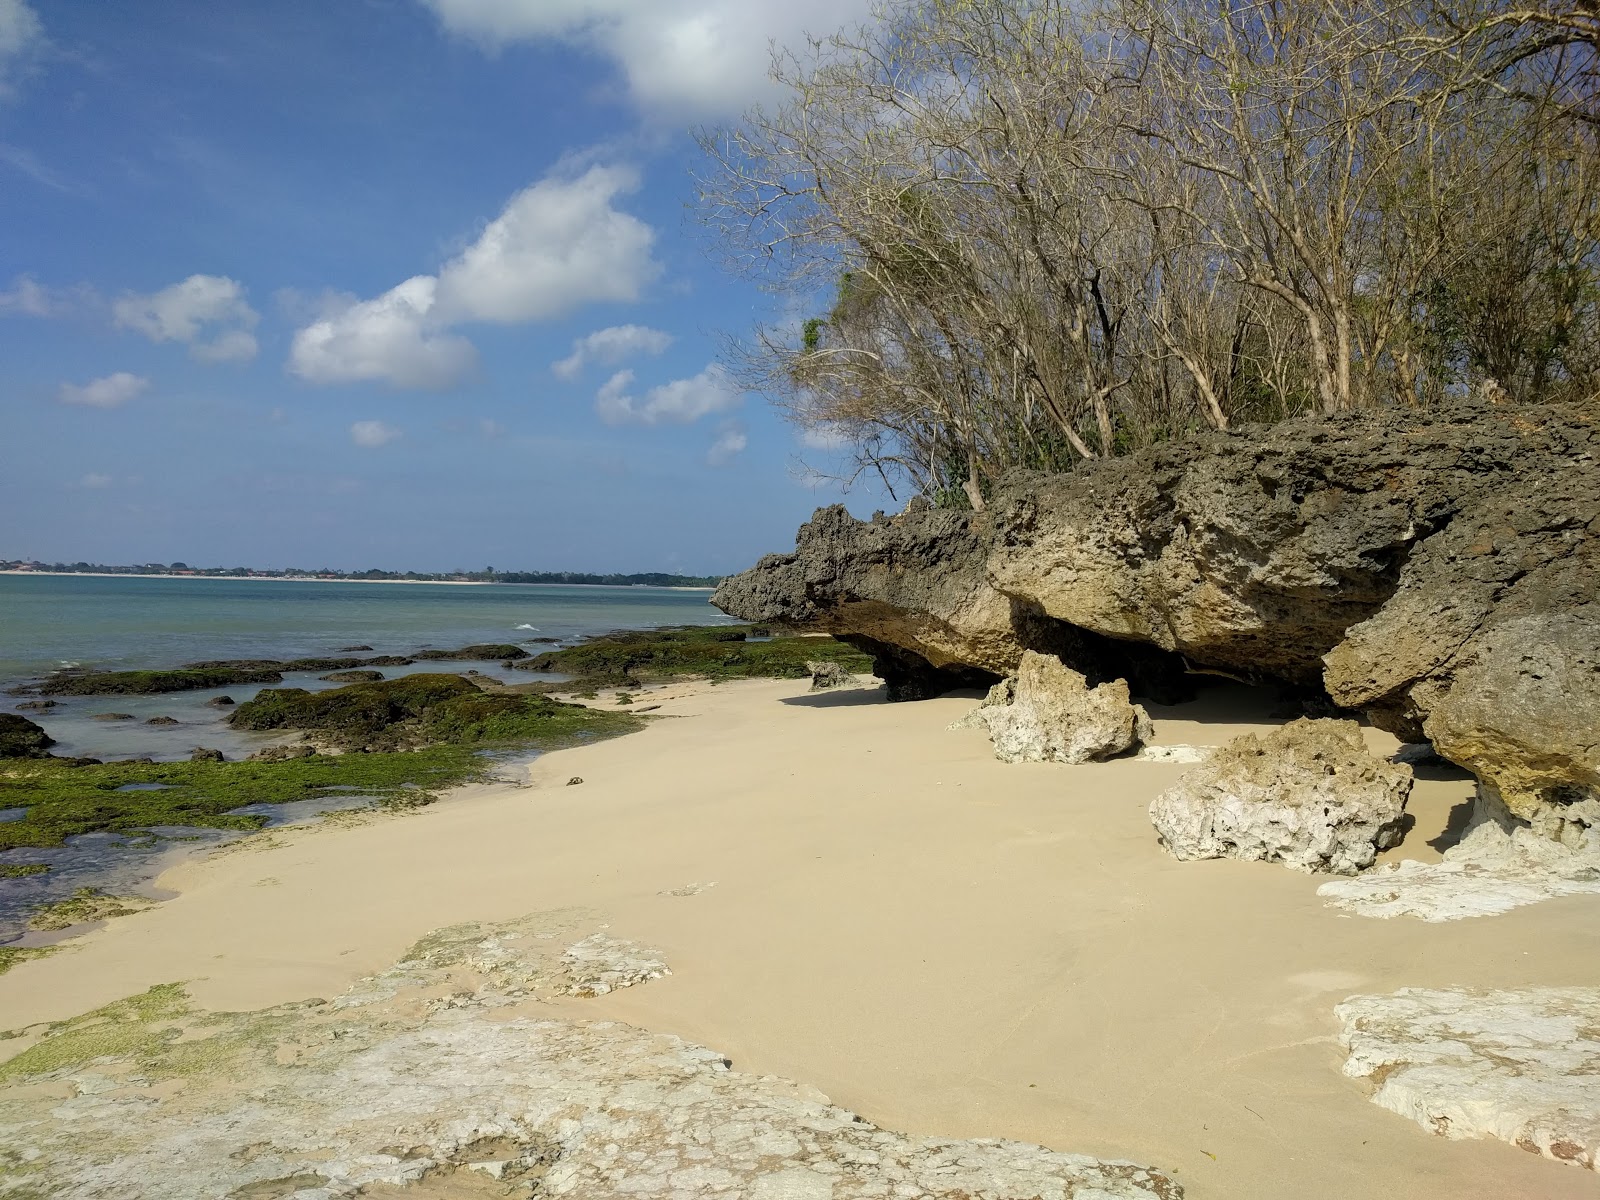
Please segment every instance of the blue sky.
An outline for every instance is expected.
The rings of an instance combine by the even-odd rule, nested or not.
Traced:
[[[766,46],[865,17],[860,0],[296,0],[220,5],[211,0],[0,0],[0,557],[348,567],[728,571],[790,544],[794,525],[841,493],[805,470],[833,466],[754,396],[741,396],[716,364],[721,336],[770,315],[768,297],[719,273],[689,208],[698,153],[686,131],[767,99]],[[842,497],[858,512],[889,505],[888,497],[863,489]]]

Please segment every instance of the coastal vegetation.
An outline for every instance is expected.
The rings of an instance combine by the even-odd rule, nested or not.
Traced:
[[[1202,4],[1186,0],[891,0],[878,22],[778,54],[773,75],[788,99],[703,136],[702,208],[736,271],[753,276],[812,317],[756,330],[734,357],[742,382],[769,395],[818,443],[851,451],[847,477],[866,473],[950,507],[982,509],[1009,469],[1056,469],[1235,424],[1384,407],[1440,408],[1473,393],[1494,401],[1594,403],[1600,385],[1600,25],[1586,0],[1512,7],[1501,0]]]
[[[567,674],[577,678],[569,686],[573,691],[636,686],[651,681],[697,675],[716,682],[745,678],[802,678],[810,675],[809,661],[836,662],[851,672],[871,672],[871,658],[852,647],[831,638],[786,636],[763,638],[758,626],[737,626],[685,627],[645,631],[618,631],[571,647],[549,651],[517,664],[520,669]]]
[[[66,672],[52,676],[28,688],[27,693],[51,696],[93,696],[135,694],[161,694],[253,683],[281,682],[282,676],[279,667],[196,666],[171,670],[148,670],[101,672]]]

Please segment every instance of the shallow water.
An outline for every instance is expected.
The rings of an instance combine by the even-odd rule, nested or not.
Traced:
[[[526,643],[530,653],[540,649],[531,639],[550,638],[568,641],[613,629],[727,622],[703,590],[545,585],[382,584],[183,578],[0,575],[0,682],[37,675],[70,663],[106,669],[169,667],[200,659],[283,658],[332,655],[353,644],[371,645],[375,654],[402,654],[429,647],[456,647],[479,642]]]
[[[521,644],[530,653],[614,629],[728,623],[703,591],[530,585],[405,585],[120,577],[0,575],[0,712],[14,712],[31,697],[6,694],[5,690],[69,664],[106,669],[169,668],[196,660],[334,656],[357,644],[371,647],[350,656],[387,655],[489,642]],[[24,712],[57,741],[51,753],[75,757],[186,760],[196,747],[220,750],[230,761],[289,738],[284,733],[239,731],[226,724],[231,708],[212,708],[207,701],[224,694],[241,704],[265,687],[331,688],[316,672],[290,672],[277,684],[239,686],[160,695],[57,697],[53,709]],[[149,894],[150,881],[182,857],[251,835],[237,831],[166,828],[153,837],[95,834],[72,838],[61,848],[0,851],[0,864],[49,863],[47,874],[0,880],[0,942],[44,943],[62,936],[25,934],[26,913],[87,885],[115,894]],[[262,813],[273,827],[369,804],[360,794],[343,794],[280,805],[250,805],[236,811]],[[380,670],[387,679],[415,673],[479,673],[517,684],[563,676],[504,669],[500,662],[428,661]],[[25,810],[6,807],[0,782],[0,820],[20,819]],[[151,717],[173,717],[175,725],[147,725]],[[103,713],[128,714],[131,720],[96,720]]]

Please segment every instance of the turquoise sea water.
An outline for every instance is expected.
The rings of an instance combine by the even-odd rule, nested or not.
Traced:
[[[0,575],[0,684],[73,664],[111,669],[173,666],[200,659],[326,655],[348,645],[365,644],[382,654],[484,642],[520,642],[543,636],[569,640],[613,629],[727,621],[709,602],[709,591],[648,588],[541,585],[490,585],[482,586],[120,577]]]

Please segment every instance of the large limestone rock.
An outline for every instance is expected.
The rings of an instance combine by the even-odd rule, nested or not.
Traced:
[[[1349,1052],[1344,1074],[1374,1083],[1373,1101],[1439,1135],[1454,1139],[1494,1137],[1533,1153],[1594,1171],[1600,1146],[1600,988],[1531,988],[1483,993],[1408,988],[1389,995],[1352,997],[1334,1010],[1342,1025],[1340,1040]]]
[[[1372,865],[1378,851],[1399,843],[1412,777],[1409,770],[1375,757],[1366,750],[1359,727],[1352,721],[1300,719],[1264,735],[1247,734],[1222,748],[1151,803],[1150,815],[1163,845],[1179,860],[1224,858],[1278,862],[1301,871],[1352,874]]]
[[[1600,475],[1592,460],[1529,473],[1467,506],[1407,562],[1394,598],[1327,655],[1325,676],[1329,691],[1340,704],[1365,708],[1377,723],[1408,738],[1427,736],[1440,754],[1472,771],[1539,834],[1575,847],[1583,843],[1600,815]]]
[[[1181,1200],[1182,1189],[1154,1169],[1005,1141],[922,1138],[877,1128],[800,1083],[734,1071],[722,1054],[613,1021],[553,1020],[543,998],[569,995],[592,968],[635,983],[652,953],[608,934],[583,937],[564,955],[559,947],[584,929],[573,914],[547,914],[505,926],[460,926],[429,936],[401,962],[331,1003],[313,1000],[248,1014],[196,1012],[177,986],[162,987],[59,1026],[0,1068],[0,1192],[68,1200],[193,1200],[198,1197],[321,1199],[393,1194],[421,1183],[418,1194],[439,1197],[514,1195],[595,1200],[841,1200],[909,1196],[946,1200]]]
[[[971,716],[988,727],[996,757],[1005,762],[1058,762],[1075,764],[1106,759],[1135,749],[1153,735],[1146,710],[1130,701],[1127,683],[1119,680],[1091,688],[1084,676],[1052,656],[1025,651],[1014,679],[997,686]]]
[[[1468,406],[1436,412],[1372,411],[1208,434],[1054,475],[1019,473],[1003,482],[985,514],[953,513],[915,506],[897,517],[856,522],[842,509],[820,510],[789,555],[771,557],[719,588],[716,603],[750,620],[788,620],[855,640],[913,681],[890,695],[910,698],[958,685],[963,671],[1001,675],[1015,670],[1024,649],[1054,654],[1096,683],[1126,677],[1135,695],[1171,694],[1175,665],[1322,693],[1411,742],[1428,737],[1447,758],[1474,771],[1536,834],[1576,845],[1600,817],[1595,740],[1600,715],[1600,424],[1574,408]]]

